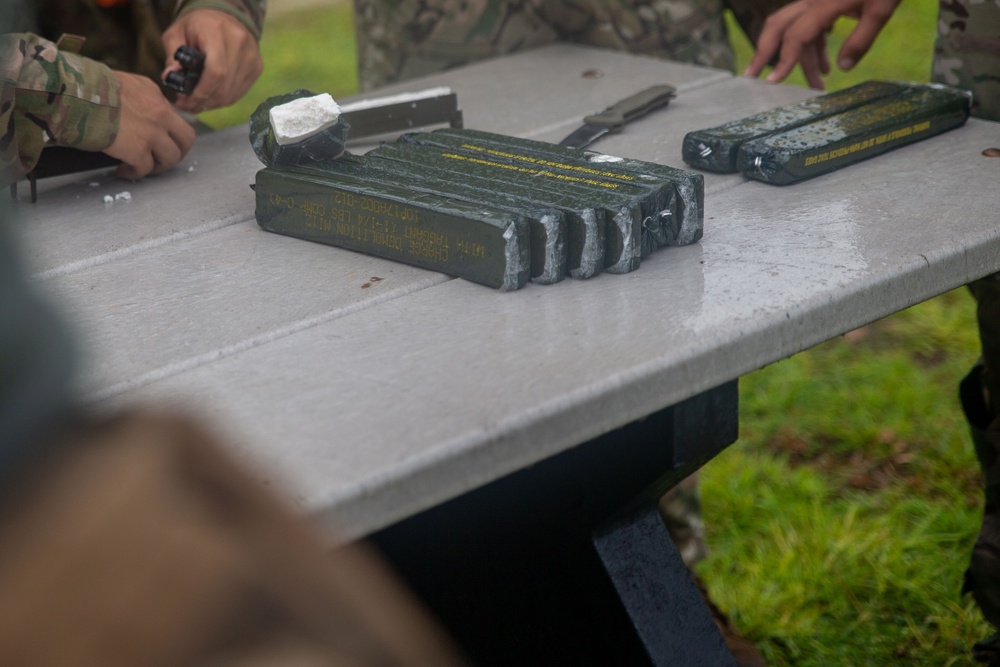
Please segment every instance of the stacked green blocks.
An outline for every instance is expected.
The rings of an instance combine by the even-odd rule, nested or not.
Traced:
[[[505,290],[518,289],[529,280],[541,284],[553,284],[568,276],[584,280],[601,272],[621,274],[638,269],[642,259],[661,247],[697,242],[702,234],[704,193],[703,176],[684,170],[534,141],[470,130],[449,129],[426,133],[409,133],[362,156],[350,155],[293,167],[268,167],[258,172],[255,188],[258,221],[263,229],[406,262]]]

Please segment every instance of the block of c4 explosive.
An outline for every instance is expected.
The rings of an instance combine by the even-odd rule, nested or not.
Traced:
[[[337,159],[314,164],[313,168],[372,182],[388,182],[400,185],[415,193],[426,193],[445,196],[468,202],[486,202],[495,207],[523,214],[528,222],[530,235],[530,279],[540,284],[552,284],[563,279],[567,273],[566,224],[563,212],[550,208],[540,208],[534,203],[498,190],[493,184],[468,176],[461,179],[440,177],[420,163],[416,165],[389,160],[380,160],[346,153]]]
[[[505,150],[509,153],[514,146],[527,157],[552,160],[574,165],[582,170],[591,169],[599,170],[604,177],[619,178],[627,182],[640,181],[647,182],[672,181],[676,189],[676,216],[664,216],[663,222],[672,227],[664,234],[675,237],[669,245],[684,245],[695,242],[701,238],[703,230],[704,182],[702,174],[660,164],[598,153],[591,151],[534,140],[507,136],[469,129],[463,130],[444,129],[427,134],[432,136],[451,137],[481,145],[490,149]],[[421,132],[401,136],[399,141],[408,141],[421,136]]]
[[[369,152],[364,156],[369,166],[400,172],[399,181],[404,182],[414,173],[433,174],[435,178],[463,182],[477,188],[488,202],[496,199],[518,201],[521,205],[535,208],[552,206],[563,214],[566,225],[565,236],[567,274],[580,280],[599,274],[604,264],[605,240],[604,236],[607,225],[603,210],[568,197],[553,197],[548,205],[532,195],[530,190],[514,187],[497,180],[491,170],[485,175],[464,170],[458,172],[420,161],[425,156],[402,152],[405,146],[385,144]]]
[[[423,132],[409,134],[401,138],[402,142],[450,149],[466,155],[529,169],[533,172],[550,174],[554,178],[562,178],[578,184],[594,188],[601,200],[612,202],[606,195],[619,196],[625,203],[638,202],[642,226],[640,230],[641,257],[647,256],[653,249],[667,244],[672,239],[673,229],[661,224],[661,219],[672,219],[676,211],[676,194],[672,183],[649,183],[631,178],[627,180],[614,177],[594,168],[571,163],[567,160],[527,155],[513,146],[489,147],[468,137]]]
[[[612,273],[627,273],[638,268],[641,258],[642,221],[640,203],[636,200],[627,200],[586,182],[581,177],[560,175],[543,168],[515,165],[442,147],[404,143],[383,145],[367,154],[373,157],[406,161],[450,172],[455,179],[471,175],[494,181],[498,187],[535,201],[538,205],[553,206],[566,212],[592,206],[603,214],[605,224],[603,270]],[[570,225],[569,234],[572,243],[574,225]]]
[[[905,88],[904,84],[887,81],[866,81],[850,88],[807,99],[797,103],[758,113],[719,126],[686,133],[680,155],[691,167],[722,173],[733,173],[737,171],[736,156],[741,146],[749,141],[794,128],[900,92]]]
[[[970,114],[970,95],[965,91],[937,84],[914,84],[894,94],[834,115],[782,132],[748,142],[739,149],[737,163],[739,171],[749,178],[776,184],[790,184],[820,175],[932,136],[964,124]]]
[[[567,146],[473,130],[445,129],[429,133],[413,133],[400,136],[399,141],[446,141],[459,142],[471,150],[494,151],[516,155],[520,159],[554,164],[589,174],[597,171],[603,178],[617,179],[624,182],[653,184],[667,182],[674,186],[675,201],[668,204],[660,218],[662,230],[655,234],[659,244],[685,245],[698,241],[703,232],[704,178],[701,174],[660,164],[603,154]]]
[[[496,143],[476,140],[460,130],[458,133],[439,134],[434,132],[409,133],[400,138],[400,142],[449,149],[471,156],[552,174],[552,177],[569,179],[573,182],[594,188],[602,200],[607,200],[607,195],[620,196],[624,202],[638,201],[642,222],[641,237],[642,251],[639,256],[645,257],[654,249],[668,244],[674,238],[674,230],[669,222],[676,218],[676,190],[673,183],[660,180],[638,178],[632,175],[610,173],[590,165],[581,164],[575,157],[570,159],[550,155],[530,154],[498,134],[500,142]]]
[[[424,193],[416,194],[392,184],[373,182],[304,167],[264,168],[257,173],[255,187],[257,222],[265,230],[379,256],[459,277],[505,291],[518,289],[527,282],[529,275],[528,225],[522,216],[480,204],[473,204]]]

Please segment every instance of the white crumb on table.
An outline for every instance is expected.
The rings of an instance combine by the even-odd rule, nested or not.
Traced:
[[[103,198],[103,202],[106,204],[112,204],[118,201],[128,201],[132,199],[132,194],[128,191],[123,191],[115,194],[114,196],[110,195],[105,195]]]

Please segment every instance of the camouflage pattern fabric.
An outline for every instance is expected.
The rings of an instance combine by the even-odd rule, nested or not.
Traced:
[[[977,318],[983,357],[960,385],[960,397],[983,478],[985,497],[982,527],[973,549],[962,592],[972,594],[985,619],[995,627],[1000,628],[1000,272],[972,283],[968,286],[977,302]],[[1000,4],[978,0],[941,0],[932,75],[934,81],[971,90],[973,94],[972,116],[1000,122]],[[1000,633],[975,645],[972,652],[978,661],[1000,664]]]
[[[167,55],[164,50],[161,37],[163,32],[177,17],[198,9],[215,9],[233,15],[259,40],[262,30],[267,0],[124,0],[111,7],[103,7],[95,0],[36,0],[35,26],[24,27],[24,31],[34,32],[54,40],[64,33],[85,35],[88,40],[79,54],[102,62],[113,69],[143,74],[157,82],[166,63]]]
[[[396,81],[426,75],[475,61],[561,41],[620,50],[731,70],[734,60],[723,18],[723,0],[686,0],[674,2],[644,0],[355,0],[355,20],[358,45],[359,79],[363,91]]]
[[[0,64],[0,153],[0,178],[5,183],[12,182],[32,168],[46,143],[95,151],[105,149],[115,140],[120,114],[119,85],[111,70],[106,65],[72,54],[60,52],[53,43],[30,34],[0,34],[0,53],[5,54]]]
[[[934,81],[973,91],[972,116],[1000,122],[1000,6],[993,0],[941,0],[940,5],[932,75]]]
[[[34,167],[43,147],[49,144],[98,151],[108,147],[116,137],[119,119],[118,83],[111,69],[140,73],[158,81],[166,60],[161,34],[176,17],[198,9],[217,9],[237,17],[259,40],[266,8],[266,0],[121,0],[99,3],[95,0],[41,0],[22,4],[12,27],[15,31],[0,38],[0,183],[11,183]],[[79,55],[58,50],[53,41],[65,34],[83,34],[87,39]],[[164,89],[171,99],[175,92]],[[18,0],[2,0],[13,4]]]

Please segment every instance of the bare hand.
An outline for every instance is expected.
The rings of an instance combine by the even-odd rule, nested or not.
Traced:
[[[775,55],[780,53],[777,64],[766,80],[775,84],[785,79],[797,63],[801,65],[807,81],[812,88],[824,89],[821,75],[829,74],[830,66],[826,51],[826,36],[836,20],[842,16],[855,18],[859,21],[838,52],[837,64],[840,69],[849,70],[863,57],[895,10],[901,0],[798,0],[769,15],[757,43],[756,52],[744,75],[757,77]]]
[[[163,33],[163,42],[170,61],[161,78],[169,72],[181,69],[180,64],[173,60],[173,55],[180,46],[188,45],[204,53],[206,57],[203,71],[198,84],[190,95],[179,95],[176,102],[177,108],[195,113],[232,104],[245,94],[263,71],[263,63],[256,39],[240,21],[231,15],[217,10],[203,9],[189,12],[178,19]]]
[[[122,108],[119,131],[114,142],[103,152],[122,161],[117,171],[119,177],[133,180],[168,169],[178,163],[190,149],[195,139],[195,130],[177,114],[156,83],[144,76],[118,71],[114,71],[119,82]]]

